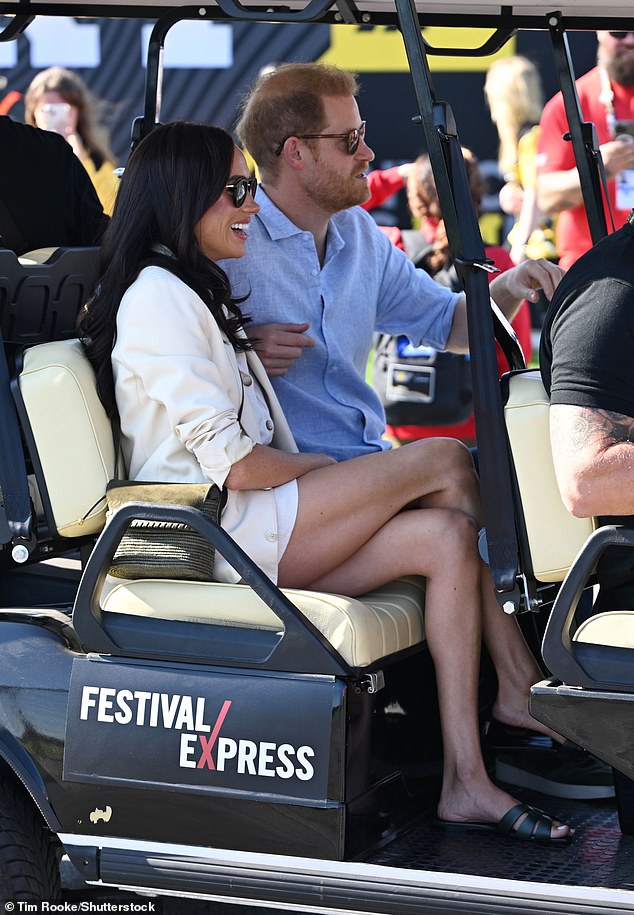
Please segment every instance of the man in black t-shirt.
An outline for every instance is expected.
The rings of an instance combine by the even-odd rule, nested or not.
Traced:
[[[15,122],[6,116],[0,116],[0,247],[9,248],[20,254],[40,247],[59,246],[90,246],[98,244],[108,221],[87,173],[69,145],[60,135]]]
[[[540,352],[540,364],[543,380],[551,399],[550,417],[551,439],[556,475],[564,503],[573,514],[582,517],[597,516],[609,523],[634,524],[634,229],[631,213],[629,222],[614,234],[605,238],[579,259],[569,270],[555,292],[545,319]],[[605,554],[599,569],[600,577],[610,589],[609,604],[612,609],[634,608],[634,550],[613,550]],[[608,602],[605,587],[601,604]]]

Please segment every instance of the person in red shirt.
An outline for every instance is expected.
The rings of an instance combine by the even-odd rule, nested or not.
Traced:
[[[428,154],[422,154],[411,169],[407,182],[408,205],[413,217],[420,220],[420,230],[424,238],[432,246],[423,266],[437,281],[448,282],[451,275],[452,260]],[[476,444],[475,418],[472,414],[463,422],[446,425],[415,425],[399,426],[387,425],[386,433],[389,438],[399,443],[440,436],[460,439],[470,445]],[[513,326],[528,363],[531,353],[531,330],[530,309],[525,301],[513,321]],[[478,160],[471,150],[463,148],[469,182],[474,204],[479,208],[482,195],[482,181]],[[509,252],[501,246],[485,246],[485,252],[501,273],[513,266]],[[396,246],[405,250],[402,231],[394,227],[381,227]],[[501,349],[498,345],[497,354],[500,375],[509,369]],[[490,274],[491,279],[497,274]]]
[[[598,31],[598,65],[575,82],[583,118],[595,124],[606,175],[615,228],[623,226],[634,203],[634,31]],[[539,209],[548,214],[560,213],[556,227],[556,243],[560,258],[559,265],[566,269],[593,245],[582,198],[579,176],[571,143],[562,139],[569,129],[565,113],[562,93],[557,93],[546,105],[541,119],[537,161],[537,188]],[[610,232],[611,220],[606,207],[606,221]]]
[[[385,169],[374,169],[367,174],[367,184],[371,196],[366,202],[361,204],[364,209],[369,210],[380,206],[384,202],[406,186],[407,179],[413,166],[411,161]]]

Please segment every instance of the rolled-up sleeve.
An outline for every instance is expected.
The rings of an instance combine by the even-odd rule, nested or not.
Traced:
[[[150,403],[155,422],[165,422],[187,450],[194,455],[204,474],[209,480],[222,487],[232,465],[250,453],[256,443],[242,429],[238,419],[240,383],[232,347],[224,339],[215,321],[200,298],[181,281],[162,270],[148,267],[143,276],[144,283],[135,283],[124,295],[117,317],[117,343],[112,357],[115,373],[119,362],[128,380],[122,391],[118,385],[117,396],[129,396],[135,387],[139,405]],[[138,436],[143,430],[135,429]]]
[[[444,351],[451,331],[455,310],[460,297],[449,289],[439,285],[424,270],[416,268],[404,252],[399,250],[386,239],[384,267],[378,301],[376,329],[387,334],[406,334],[414,345],[425,344]]]

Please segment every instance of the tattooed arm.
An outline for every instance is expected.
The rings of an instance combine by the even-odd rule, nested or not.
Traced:
[[[602,515],[634,515],[634,418],[611,411],[559,404],[550,407],[550,435],[557,480],[564,504],[574,516],[583,517]]]

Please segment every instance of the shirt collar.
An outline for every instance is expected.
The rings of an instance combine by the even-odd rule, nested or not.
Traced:
[[[306,230],[300,229],[280,210],[268,196],[260,185],[257,195],[257,201],[260,206],[260,211],[257,217],[265,228],[271,240],[276,240],[289,237],[306,234]],[[336,213],[329,221],[327,240],[326,262],[345,246],[345,241],[336,224]]]
[[[268,196],[260,185],[257,195],[257,202],[260,207],[260,211],[257,217],[264,227],[272,240],[277,240],[283,238],[304,234],[304,231],[298,227],[278,208]]]

